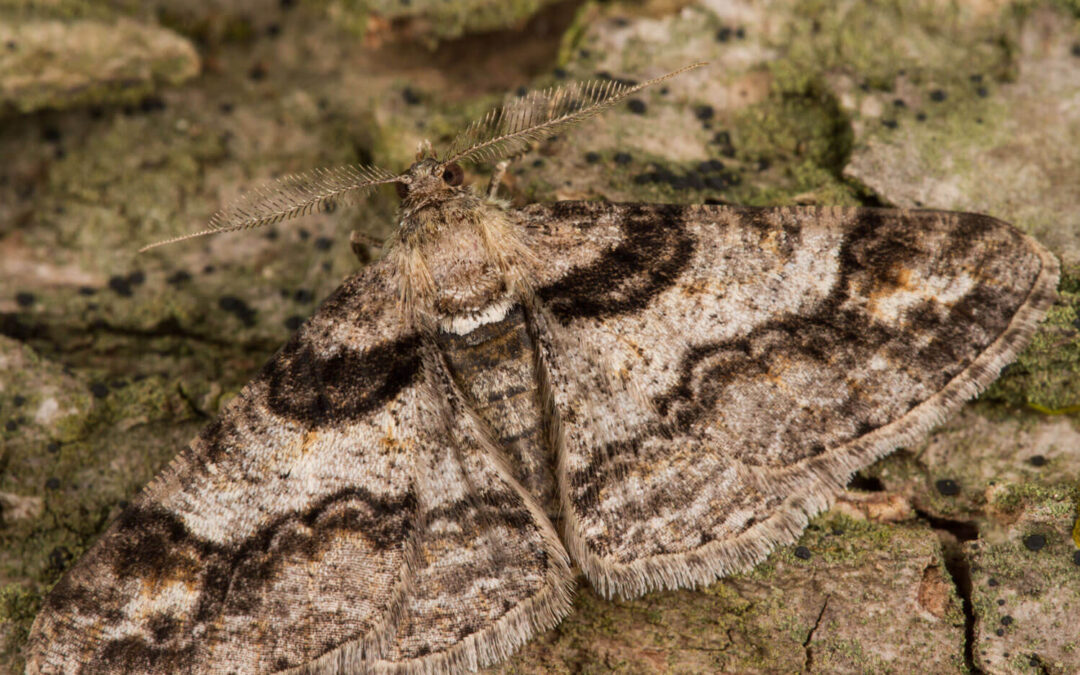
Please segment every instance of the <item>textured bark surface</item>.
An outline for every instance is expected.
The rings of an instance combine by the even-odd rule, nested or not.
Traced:
[[[357,263],[347,243],[350,229],[383,238],[393,228],[394,190],[379,191],[360,208],[342,208],[275,229],[217,237],[136,255],[137,246],[199,228],[220,203],[265,178],[316,167],[368,160],[396,171],[407,166],[420,139],[442,141],[514,90],[600,75],[637,80],[702,59],[712,63],[533,150],[510,170],[506,188],[514,203],[576,198],[693,203],[895,205],[989,212],[1035,235],[1064,260],[1060,297],[1029,348],[995,385],[918,447],[908,448],[864,471],[835,509],[815,520],[798,546],[779,550],[753,572],[699,590],[653,594],[632,602],[605,602],[581,584],[575,613],[496,670],[503,672],[897,672],[1069,673],[1080,669],[1080,558],[1074,533],[1080,472],[1080,117],[1080,19],[1069,2],[817,2],[809,0],[507,3],[505,13],[484,14],[477,3],[457,3],[453,21],[416,2],[408,13],[356,3],[202,0],[188,3],[51,3],[46,10],[0,8],[0,447],[0,671],[19,672],[24,638],[44,593],[130,499],[222,406]],[[468,179],[482,184],[489,167],[472,167]]]
[[[122,17],[110,20],[81,18],[70,20],[14,18],[0,21],[0,43],[5,46],[0,52],[0,106],[9,112],[26,113],[46,108],[59,109],[102,101],[120,101],[137,102],[160,85],[177,85],[195,76],[201,64],[196,50],[188,40],[168,30]]]

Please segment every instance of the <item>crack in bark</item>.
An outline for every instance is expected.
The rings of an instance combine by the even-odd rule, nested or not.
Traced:
[[[255,339],[239,344],[230,340],[196,332],[183,328],[175,317],[165,317],[149,328],[139,328],[112,324],[100,318],[77,326],[52,324],[47,321],[39,321],[33,324],[28,324],[22,321],[24,317],[16,313],[0,313],[0,334],[22,342],[28,342],[35,340],[48,343],[58,350],[63,348],[63,344],[52,335],[53,331],[61,330],[69,336],[73,329],[80,330],[88,335],[98,332],[141,339],[172,337],[198,342],[221,348],[238,349],[261,349],[269,351],[277,348],[281,343],[272,344],[268,341]]]
[[[179,396],[188,406],[192,413],[198,418],[204,421],[210,419],[211,414],[201,408],[192,397],[179,382],[176,387]]]
[[[944,540],[942,545],[945,568],[961,600],[964,617],[964,661],[969,673],[973,675],[983,675],[983,671],[975,664],[974,654],[975,644],[975,627],[976,619],[972,598],[973,586],[969,561],[965,555],[962,546],[963,542],[977,540],[980,535],[975,521],[965,521],[942,518],[916,508],[916,515],[936,530],[947,532],[956,539],[956,544],[949,546]]]
[[[932,529],[946,531],[955,537],[960,542],[972,541],[977,540],[979,535],[978,528],[975,522],[971,520],[957,520],[939,517],[931,514],[920,509],[915,510],[917,516],[929,524]]]
[[[219,347],[234,347],[235,343],[222,339],[194,332],[184,329],[174,317],[166,317],[149,328],[138,328],[114,325],[104,321],[99,321],[88,327],[92,330],[98,330],[108,333],[137,338],[178,337],[183,339],[200,342]]]
[[[39,320],[27,324],[20,315],[0,312],[0,334],[23,343],[39,353],[67,368],[82,369],[88,360],[103,357],[107,358],[119,351],[146,356],[178,357],[182,352],[184,344],[215,350],[224,354],[237,353],[263,353],[267,358],[285,342],[254,338],[239,342],[191,331],[182,327],[174,317],[168,317],[147,328],[114,325],[100,319],[91,322],[74,325]],[[95,336],[112,336],[128,341],[137,348],[125,349],[114,344],[105,349],[97,343]],[[180,344],[155,344],[156,340],[176,340]]]
[[[824,614],[828,606],[831,595],[826,595],[824,602],[813,625],[808,633],[803,645],[805,654],[804,671],[808,673],[812,672],[813,662],[813,652],[810,646],[812,639],[822,620]]]

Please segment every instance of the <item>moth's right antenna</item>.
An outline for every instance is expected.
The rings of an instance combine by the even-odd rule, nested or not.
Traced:
[[[140,253],[156,247],[207,235],[256,228],[305,215],[330,201],[342,198],[357,198],[377,185],[399,181],[402,177],[377,167],[360,165],[316,170],[281,178],[247,192],[209,218],[208,229],[157,242],[139,249]]]
[[[477,161],[495,160],[525,149],[529,144],[552,134],[565,127],[593,116],[645,88],[707,64],[696,63],[656,78],[634,85],[612,80],[577,83],[530,93],[523,97],[491,111],[484,117],[469,126],[455,138],[448,153],[446,163],[470,159]]]

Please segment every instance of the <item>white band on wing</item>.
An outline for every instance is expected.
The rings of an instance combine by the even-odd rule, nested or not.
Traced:
[[[465,335],[484,325],[500,321],[505,318],[509,310],[514,303],[511,298],[505,296],[474,312],[468,312],[442,318],[440,322],[440,328],[445,332],[461,335]]]

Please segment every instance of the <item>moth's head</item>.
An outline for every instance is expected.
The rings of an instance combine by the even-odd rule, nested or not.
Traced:
[[[400,175],[395,183],[395,187],[404,207],[415,209],[427,204],[450,198],[463,191],[464,170],[455,162],[441,162],[434,157],[425,157],[415,162],[405,173]]]

